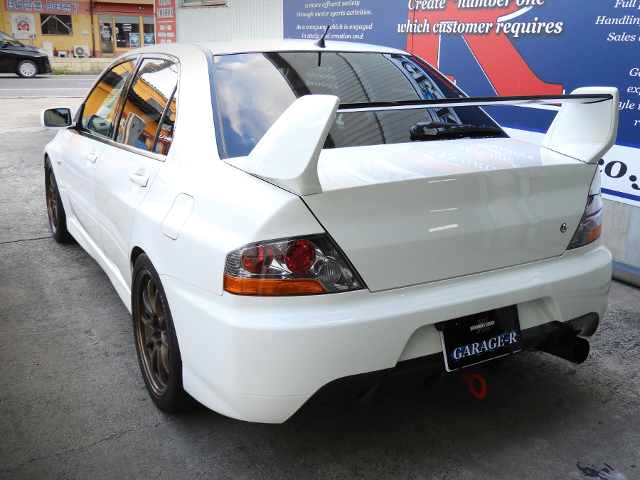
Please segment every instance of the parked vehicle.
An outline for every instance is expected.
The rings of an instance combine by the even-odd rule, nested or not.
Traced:
[[[26,78],[34,77],[38,74],[50,73],[52,71],[49,59],[45,50],[37,47],[24,45],[13,37],[0,30],[0,73],[15,73],[20,76]]]
[[[344,377],[361,376],[372,386],[378,377],[407,367],[454,371],[505,355],[536,348],[580,364],[590,352],[587,337],[594,333],[606,309],[612,269],[612,255],[600,242],[602,204],[597,162],[616,140],[618,90],[611,88],[584,88],[563,97],[470,98],[435,69],[409,53],[380,46],[334,42],[322,46],[303,41],[240,41],[187,45],[155,45],[129,52],[110,66],[96,82],[73,119],[68,108],[44,110],[42,125],[60,130],[44,151],[48,213],[53,237],[61,243],[74,238],[102,266],[132,316],[141,372],[152,400],[164,412],[185,409],[193,399],[222,414],[247,421],[279,423],[285,421],[322,387]],[[541,146],[512,139],[479,106],[563,103]]]

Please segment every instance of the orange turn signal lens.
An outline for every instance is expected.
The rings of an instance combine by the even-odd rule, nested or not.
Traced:
[[[284,280],[276,279],[265,279],[237,278],[226,275],[224,277],[224,290],[233,294],[240,295],[255,295],[270,296],[323,294],[327,293],[326,289],[319,281],[312,279],[288,279]]]
[[[592,243],[592,242],[596,240],[601,236],[602,226],[601,224],[591,230],[587,239],[586,244]]]

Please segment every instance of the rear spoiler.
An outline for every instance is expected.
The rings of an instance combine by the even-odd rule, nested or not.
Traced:
[[[280,116],[247,157],[234,162],[237,167],[299,195],[310,195],[322,192],[317,170],[319,156],[336,113],[473,106],[516,106],[561,105],[559,111],[544,137],[542,145],[547,148],[591,164],[596,163],[615,143],[618,126],[618,89],[610,87],[585,87],[573,91],[571,95],[491,97],[404,101],[383,103],[345,104],[340,107],[338,97],[330,95],[308,95],[300,97]]]

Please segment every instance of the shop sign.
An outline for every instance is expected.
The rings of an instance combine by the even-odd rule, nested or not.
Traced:
[[[26,12],[60,13],[58,14],[71,13],[78,13],[78,8],[81,3],[69,2],[48,1],[34,0],[3,0],[5,3],[5,8],[7,11]]]
[[[330,26],[326,39],[354,41],[389,46],[418,55],[439,69],[472,97],[523,95],[558,95],[585,86],[616,86],[620,93],[618,134],[616,144],[601,161],[602,190],[606,198],[640,207],[640,57],[638,53],[640,38],[640,1],[634,0],[412,0],[399,1],[379,0],[283,0],[284,38],[315,40]],[[490,107],[490,114],[503,126],[513,128],[517,135],[542,138],[550,124],[554,113],[543,109],[504,107]]]
[[[155,16],[157,43],[161,44],[166,43],[175,43],[177,40],[175,11],[175,0],[155,0],[154,2]]]
[[[35,36],[36,34],[34,14],[11,14],[10,17],[11,17],[12,35],[17,39],[28,39],[31,35]]]

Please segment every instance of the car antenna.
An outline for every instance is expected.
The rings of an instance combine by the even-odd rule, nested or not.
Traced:
[[[323,34],[314,44],[315,45],[321,48],[325,48],[325,36],[326,36],[329,29],[330,29],[331,25],[328,25],[325,30]]]
[[[313,44],[321,48],[325,48],[326,47],[325,42],[325,37],[331,25],[328,25],[325,30],[323,34],[323,35]],[[322,53],[320,50],[318,53],[318,67],[322,66],[321,65],[321,57]]]

